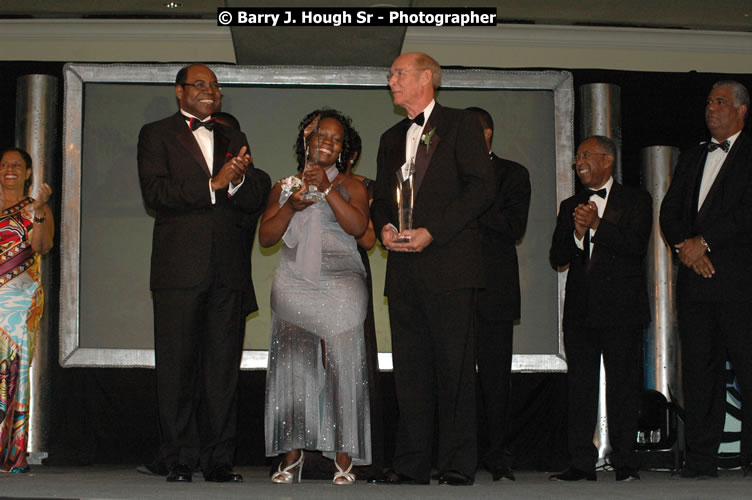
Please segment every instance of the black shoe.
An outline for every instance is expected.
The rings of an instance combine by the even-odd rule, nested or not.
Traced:
[[[167,475],[166,480],[168,482],[192,482],[192,470],[187,466],[183,464],[177,464],[172,467]]]
[[[212,482],[243,482],[243,477],[239,474],[234,472],[229,464],[225,464],[216,467],[211,473],[205,475],[205,481]]]
[[[510,467],[502,466],[503,467],[491,468],[489,470],[493,479],[493,481],[497,481],[505,479],[515,481],[515,477],[513,472]]]
[[[469,486],[474,484],[474,478],[465,475],[459,472],[455,471],[449,471],[440,474],[438,485],[465,486]]]
[[[630,467],[622,467],[620,468],[616,468],[615,474],[616,476],[616,481],[629,481],[640,480],[640,476],[638,472]]]
[[[585,479],[589,481],[596,481],[597,477],[595,471],[585,471],[574,467],[570,467],[560,473],[551,475],[549,479],[553,481],[577,481]]]
[[[392,484],[397,485],[401,484],[412,485],[425,485],[429,484],[429,480],[418,480],[408,476],[399,473],[391,469],[389,469],[380,477],[369,479],[368,482],[372,484]]]
[[[700,480],[704,479],[717,478],[718,474],[717,469],[707,470],[698,470],[693,468],[689,466],[684,466],[679,473],[679,477],[685,479],[696,479]]]

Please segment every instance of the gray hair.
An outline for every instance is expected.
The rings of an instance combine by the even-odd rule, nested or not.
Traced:
[[[583,143],[588,140],[595,140],[601,148],[605,149],[605,153],[615,158],[617,154],[617,149],[616,145],[612,139],[608,137],[600,135],[592,135],[583,140],[581,143]]]
[[[431,71],[432,75],[432,85],[435,91],[440,86],[442,75],[442,71],[440,66],[436,60],[430,56],[424,53],[416,53],[415,63],[416,69],[427,69]]]
[[[745,105],[747,108],[747,112],[749,112],[750,104],[750,97],[747,88],[742,84],[736,81],[730,80],[723,80],[716,82],[711,89],[722,88],[731,88],[735,107],[739,107],[741,105]]]

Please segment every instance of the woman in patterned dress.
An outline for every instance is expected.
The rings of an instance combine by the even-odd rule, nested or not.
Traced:
[[[51,210],[47,204],[52,190],[46,183],[41,186],[36,200],[27,196],[32,177],[32,162],[29,154],[19,148],[8,148],[0,153],[0,201],[2,208],[0,215],[0,470],[15,473],[23,473],[29,470],[26,457],[29,421],[29,372],[36,344],[44,302],[40,273],[40,256],[53,247],[54,225]]]

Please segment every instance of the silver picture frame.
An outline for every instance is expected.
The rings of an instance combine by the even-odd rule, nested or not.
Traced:
[[[59,325],[60,363],[63,367],[154,367],[154,349],[119,349],[86,347],[80,344],[79,326],[80,314],[80,286],[82,140],[84,117],[84,88],[87,83],[110,83],[172,85],[181,64],[89,64],[69,63],[64,66],[63,192],[62,199],[60,317]],[[555,149],[556,207],[574,192],[574,178],[570,163],[574,150],[573,142],[574,96],[572,74],[565,71],[513,71],[476,69],[448,69],[443,71],[442,89],[474,89],[545,90],[553,92]],[[237,66],[216,64],[211,66],[221,83],[231,85],[380,87],[385,89],[387,68],[353,67]],[[541,354],[514,354],[513,370],[517,372],[566,372],[561,323],[566,272],[558,274],[558,352]],[[242,359],[242,369],[265,369],[267,365],[267,350],[245,350]],[[391,353],[379,353],[380,370],[391,370]]]

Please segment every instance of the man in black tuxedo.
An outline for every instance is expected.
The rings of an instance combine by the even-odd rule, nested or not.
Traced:
[[[472,337],[472,306],[474,289],[484,286],[478,217],[493,201],[494,178],[479,123],[470,112],[443,107],[434,101],[434,92],[440,82],[441,70],[437,62],[423,53],[406,53],[397,58],[391,66],[389,83],[395,105],[405,108],[409,118],[401,121],[382,135],[377,160],[378,168],[372,212],[374,227],[384,246],[389,250],[385,288],[389,303],[395,383],[400,415],[393,468],[386,476],[386,482],[428,484],[431,472],[435,411],[438,416],[438,465],[441,484],[472,485],[477,461],[474,376],[474,343]],[[413,163],[415,180],[414,229],[403,231],[398,239],[396,192],[398,169],[408,170]]]
[[[582,479],[596,480],[595,467],[598,456],[593,440],[597,419],[600,361],[602,353],[606,374],[606,401],[610,443],[612,447],[611,460],[618,481],[639,479],[637,458],[633,450],[636,435],[640,388],[642,333],[650,318],[644,262],[652,226],[652,199],[645,190],[619,185],[611,174],[617,150],[612,140],[602,136],[592,136],[581,142],[575,157],[576,172],[585,189],[561,203],[550,251],[551,264],[558,267],[569,266],[562,323],[568,370],[568,445],[571,465],[565,471],[551,476],[552,480],[574,481]]]
[[[476,358],[480,385],[479,391],[485,415],[485,427],[481,427],[480,433],[487,441],[487,448],[483,454],[482,463],[495,480],[515,478],[511,468],[511,456],[507,448],[508,407],[513,349],[513,322],[520,318],[520,285],[516,242],[522,238],[525,232],[531,196],[531,188],[528,170],[518,163],[500,158],[491,151],[494,128],[493,119],[487,111],[477,107],[467,108],[474,113],[481,124],[490,159],[493,165],[496,178],[496,195],[493,205],[479,218],[482,235],[483,263],[487,281],[486,288],[478,290],[476,308]]]
[[[221,482],[242,482],[242,476],[232,471],[236,434],[237,384],[241,359],[245,316],[257,309],[251,278],[250,250],[257,218],[264,206],[271,185],[267,174],[254,168],[243,133],[215,123],[211,116],[221,105],[221,90],[213,73],[207,66],[196,64],[183,68],[177,75],[175,89],[180,111],[172,116],[144,126],[140,132],[138,146],[138,169],[142,193],[147,206],[156,212],[152,249],[150,285],[153,297],[155,350],[161,441],[160,453],[169,471],[167,481],[191,481],[193,468],[200,463],[205,480]]]
[[[743,128],[750,104],[749,93],[743,85],[733,81],[720,81],[714,85],[707,99],[705,118],[712,140],[683,152],[678,161],[671,184],[661,205],[660,224],[667,241],[676,251],[680,262],[676,289],[679,329],[682,353],[682,372],[686,417],[685,422],[686,458],[681,477],[717,476],[718,451],[725,420],[725,361],[730,359],[741,390],[743,405],[741,458],[745,476],[752,476],[752,412],[748,407],[752,401],[752,336],[750,332],[750,312],[752,308],[752,163],[752,136]]]

